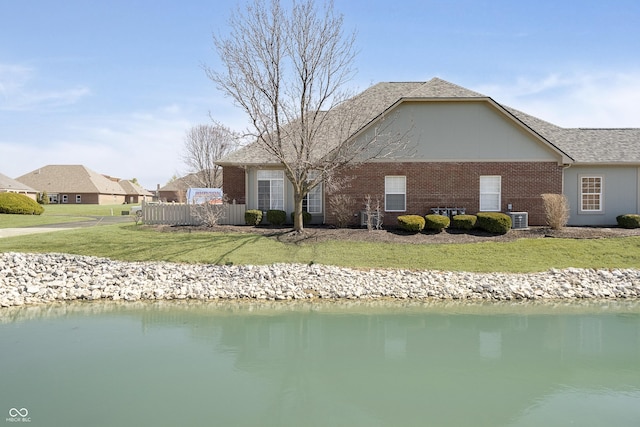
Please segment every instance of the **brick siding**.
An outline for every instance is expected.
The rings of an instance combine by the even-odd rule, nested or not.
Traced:
[[[384,207],[385,176],[406,176],[406,212],[385,212],[384,223],[387,228],[397,225],[397,216],[405,214],[426,215],[432,207],[464,207],[469,215],[479,211],[479,183],[481,175],[498,175],[502,177],[501,210],[506,213],[508,204],[512,205],[512,211],[523,211],[529,213],[529,225],[545,225],[545,217],[541,194],[546,193],[562,193],[562,167],[554,162],[408,162],[404,163],[370,163],[342,171],[341,176],[349,181],[338,193],[348,194],[352,199],[354,223],[358,221],[357,214],[364,208],[364,196],[368,194],[374,199],[379,198]],[[327,208],[326,222],[330,224],[335,223],[335,218],[331,209]],[[331,206],[330,201],[331,195],[327,195],[327,207]]]
[[[235,200],[237,204],[246,204],[245,189],[245,169],[240,167],[226,166],[223,169],[223,190],[230,203]]]

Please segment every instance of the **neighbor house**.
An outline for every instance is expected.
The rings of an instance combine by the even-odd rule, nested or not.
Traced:
[[[50,203],[75,204],[120,204],[125,203],[127,194],[120,184],[82,165],[47,165],[19,177],[15,180],[34,188],[40,192],[47,192]]]
[[[172,180],[163,187],[158,188],[157,193],[158,199],[162,202],[185,203],[187,199],[186,196],[188,188],[204,188],[208,187],[207,182],[209,177],[207,177],[205,172],[198,172],[196,173],[190,173],[184,176]],[[216,173],[217,182],[214,183],[218,189],[222,184],[223,171],[219,169]]]
[[[125,203],[133,204],[138,203],[151,201],[153,198],[153,194],[136,183],[130,180],[120,179],[122,180],[118,180],[119,185],[121,186],[125,193]]]
[[[394,226],[399,215],[410,214],[422,215],[435,211],[476,213],[481,212],[526,212],[529,225],[545,225],[545,217],[541,193],[566,194],[570,205],[569,225],[614,225],[617,215],[640,212],[640,129],[602,129],[562,128],[499,103],[492,98],[434,77],[428,82],[378,83],[338,107],[349,111],[358,110],[360,125],[343,140],[355,145],[371,136],[402,135],[408,146],[389,157],[366,161],[342,170],[338,181],[346,184],[330,191],[321,185],[308,195],[304,205],[317,223],[336,223],[331,201],[341,194],[351,210],[354,222],[359,221],[366,196],[379,200],[384,211],[384,223]],[[245,204],[247,209],[278,209],[293,212],[293,191],[278,160],[253,143],[216,162],[224,168],[223,190],[229,199]],[[328,152],[342,141],[332,140],[331,131],[326,131]]]
[[[38,191],[28,186],[5,175],[0,173],[0,193],[5,192],[9,192],[22,194],[26,195],[34,200],[37,200]]]

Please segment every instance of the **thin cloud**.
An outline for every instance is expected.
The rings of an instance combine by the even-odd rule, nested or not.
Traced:
[[[498,83],[478,86],[473,89],[492,97],[499,103],[505,104],[564,127],[640,127],[640,71],[638,72],[590,72],[570,74],[566,73],[553,73],[539,78],[525,77],[517,78],[514,82]]]
[[[91,94],[90,88],[80,85],[71,88],[63,89],[42,89],[37,87],[37,73],[34,68],[13,64],[0,64],[0,111],[14,111],[18,112],[53,108],[75,104],[85,97]]]
[[[56,136],[45,142],[31,143],[24,141],[0,141],[0,151],[7,156],[0,160],[0,171],[14,178],[48,164],[82,164],[97,172],[128,179],[135,177],[147,188],[155,188],[156,184],[164,185],[174,173],[182,168],[180,155],[185,131],[194,123],[182,116],[168,113],[162,108],[157,111],[129,113],[125,115],[104,117],[83,117],[82,121],[67,125],[55,132]],[[9,158],[13,159],[10,163],[3,160]]]

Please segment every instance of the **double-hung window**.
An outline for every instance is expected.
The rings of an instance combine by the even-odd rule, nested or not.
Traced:
[[[303,211],[313,214],[322,213],[322,183],[320,183],[310,190],[303,200]]]
[[[273,170],[260,170],[257,172],[258,188],[258,209],[263,211],[274,210],[284,210],[284,176],[283,171]]]
[[[385,211],[390,212],[402,212],[406,211],[406,176],[385,176]]]
[[[501,209],[501,176],[480,176],[480,197],[479,210],[485,212],[499,212]]]
[[[593,212],[601,212],[603,209],[602,201],[603,191],[603,178],[600,176],[580,176],[580,201],[581,211],[586,213]]]

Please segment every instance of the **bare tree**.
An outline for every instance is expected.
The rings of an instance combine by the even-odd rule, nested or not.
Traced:
[[[236,134],[225,126],[214,121],[213,125],[198,125],[194,126],[187,131],[185,138],[183,160],[195,178],[202,187],[209,188],[216,188],[221,186],[222,182],[221,175],[221,167],[214,162],[224,156],[236,148],[238,139]]]
[[[249,132],[263,150],[282,166],[294,192],[294,230],[303,231],[302,207],[304,198],[311,190],[322,182],[326,185],[337,180],[337,172],[347,165],[386,155],[393,151],[388,141],[398,142],[399,138],[380,138],[384,132],[379,126],[365,136],[353,137],[355,133],[374,118],[364,100],[350,100],[343,87],[354,75],[353,67],[355,34],[343,34],[343,16],[334,13],[333,1],[326,2],[320,7],[312,0],[293,0],[291,8],[283,7],[280,0],[255,0],[244,9],[238,8],[230,20],[231,33],[226,37],[214,36],[214,43],[224,67],[222,71],[205,67],[208,76],[228,96],[248,114],[252,127]]]

